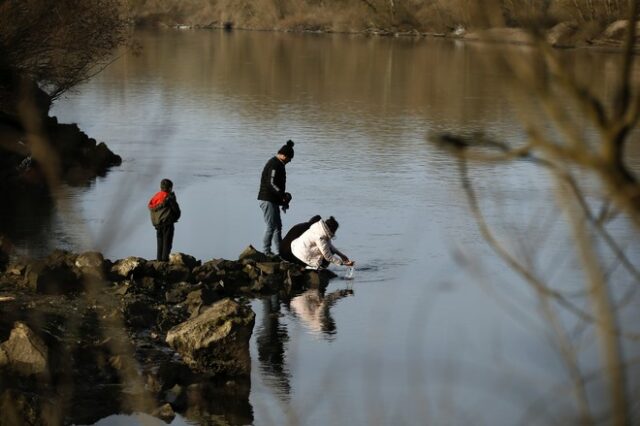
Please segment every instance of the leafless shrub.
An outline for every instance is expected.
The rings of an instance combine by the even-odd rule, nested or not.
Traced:
[[[37,83],[54,99],[66,91],[102,69],[109,61],[114,49],[125,40],[127,24],[124,18],[120,0],[63,0],[52,2],[41,0],[27,0],[23,1],[3,0],[0,4],[0,53],[5,63],[12,71]]]
[[[612,424],[621,425],[634,423],[633,400],[638,398],[629,388],[629,354],[623,354],[624,343],[638,340],[638,331],[620,320],[622,305],[629,303],[632,294],[614,297],[619,284],[610,278],[607,258],[597,247],[600,242],[604,242],[619,264],[624,266],[634,291],[640,283],[640,274],[636,259],[630,259],[607,227],[612,217],[623,216],[640,232],[640,182],[628,165],[625,150],[630,141],[631,130],[637,126],[640,115],[640,97],[632,82],[636,18],[639,5],[637,1],[631,1],[629,13],[630,20],[624,56],[620,63],[618,83],[612,100],[600,98],[578,82],[559,57],[534,30],[536,48],[520,54],[491,56],[492,66],[503,66],[506,73],[514,76],[514,98],[527,134],[525,142],[497,141],[480,134],[467,136],[439,135],[438,140],[458,155],[463,184],[474,216],[484,237],[497,254],[514,270],[519,273],[537,296],[542,316],[547,320],[555,346],[563,359],[571,380],[580,424],[593,424],[603,416]],[[522,258],[507,249],[505,242],[485,219],[480,202],[482,196],[475,188],[469,165],[487,161],[498,166],[511,161],[527,161],[548,170],[557,183],[557,207],[567,215],[575,256],[584,274],[584,298],[577,302],[569,297],[566,289],[552,287],[526,258]],[[609,406],[606,413],[597,412],[589,398],[587,374],[579,361],[579,350],[571,338],[572,330],[559,319],[568,313],[583,327],[591,331],[599,344],[601,368],[596,374],[604,382]],[[601,184],[600,194],[587,196],[587,189],[577,173],[588,174]],[[601,206],[600,212],[593,208],[595,197]]]

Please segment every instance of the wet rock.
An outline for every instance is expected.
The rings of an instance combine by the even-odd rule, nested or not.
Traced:
[[[48,349],[42,340],[25,324],[21,322],[16,322],[11,332],[9,339],[0,345],[0,349],[5,355],[6,361],[5,366],[18,374],[26,376],[45,374],[48,370]]]
[[[175,305],[160,305],[157,310],[157,318],[156,320],[159,331],[165,333],[172,328],[188,319],[189,317],[189,313],[186,307],[180,304]]]
[[[263,253],[258,251],[250,244],[248,247],[243,250],[239,257],[239,261],[250,260],[257,262],[267,262],[271,259]]]
[[[153,411],[152,415],[166,422],[170,424],[175,417],[175,413],[172,407],[169,403],[167,403]]]
[[[314,271],[310,270],[305,273],[306,285],[311,288],[319,288],[326,287],[331,279],[332,279],[338,276],[332,271],[325,269],[318,271]]]
[[[202,289],[195,290],[189,293],[187,296],[184,304],[191,318],[198,316],[205,307],[211,304],[219,299],[219,296],[213,291],[208,288],[200,288]]]
[[[193,269],[192,273],[195,280],[201,282],[206,283],[210,283],[218,281],[223,274],[224,269],[220,266],[224,263],[224,259],[213,259]]]
[[[75,268],[67,262],[65,258],[53,258],[43,262],[34,262],[28,265],[25,275],[25,285],[30,289],[39,293],[53,295],[68,294],[82,291],[83,287],[79,274]]]
[[[133,274],[141,269],[145,265],[146,261],[145,259],[138,257],[129,257],[124,259],[119,260],[113,265],[111,269],[111,273],[115,276],[116,279],[122,279],[131,278]]]
[[[177,384],[171,388],[167,390],[164,396],[165,401],[173,405],[176,409],[181,410],[185,409],[187,405],[186,394],[184,387]]]
[[[192,270],[202,264],[201,260],[196,260],[195,257],[183,253],[177,252],[179,253],[171,253],[169,259],[169,263],[173,265],[179,265],[184,266],[190,270]]]
[[[122,306],[122,311],[127,324],[133,327],[143,328],[147,328],[155,325],[157,318],[158,312],[155,306],[154,299],[146,295],[138,294],[127,295],[123,301]]]
[[[138,294],[146,294],[150,296],[154,296],[158,293],[164,290],[164,286],[162,282],[153,277],[149,276],[143,276],[141,277],[135,278],[129,281],[129,287],[131,292]]]
[[[278,262],[258,262],[260,263],[256,263],[256,267],[260,270],[262,274],[268,274],[266,275],[277,273],[280,269],[280,263]]]
[[[165,300],[167,303],[174,304],[180,303],[184,301],[189,293],[202,287],[202,284],[196,284],[196,285],[186,282],[179,282],[165,292]]]
[[[185,362],[193,368],[212,372],[230,375],[250,375],[249,341],[255,320],[255,315],[250,308],[239,304],[230,299],[223,299],[205,310],[198,316],[176,326],[167,333],[166,342],[180,354]]]
[[[187,267],[183,265],[175,264],[171,264],[167,269],[164,277],[168,283],[174,283],[187,281],[191,281],[191,270]]]
[[[252,263],[248,263],[243,267],[243,271],[246,273],[249,278],[253,280],[257,279],[260,275],[260,270]]]
[[[107,269],[107,265],[104,258],[102,254],[98,252],[86,252],[77,256],[74,263],[75,267],[79,269],[83,275],[88,275],[96,277],[102,277]]]

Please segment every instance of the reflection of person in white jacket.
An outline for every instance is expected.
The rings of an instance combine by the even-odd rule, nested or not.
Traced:
[[[329,263],[351,266],[355,263],[331,244],[331,240],[334,236],[339,224],[332,215],[329,219],[316,222],[305,232],[291,243],[291,251],[295,257],[311,267],[316,269],[328,266]]]
[[[289,307],[296,315],[300,319],[302,324],[308,328],[313,334],[320,333],[328,336],[336,333],[336,324],[330,313],[330,308],[340,299],[354,294],[353,290],[343,289],[337,290],[325,296],[323,291],[316,289],[310,289],[293,298],[290,302]]]

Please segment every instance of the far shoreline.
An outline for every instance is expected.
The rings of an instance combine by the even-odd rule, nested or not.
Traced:
[[[265,28],[236,26],[228,22],[223,23],[217,22],[206,24],[195,24],[158,22],[154,24],[134,24],[135,30],[166,30],[175,31],[216,30],[230,33],[236,31],[265,32],[312,35],[337,35],[371,37],[412,39],[443,39],[457,41],[497,44],[531,46],[536,43],[532,36],[530,31],[522,27],[498,27],[485,29],[469,30],[460,27],[448,32],[439,32],[431,31],[423,32],[415,30],[399,31],[391,29],[377,28],[349,31],[344,31],[331,29],[305,28]],[[586,38],[579,35],[580,29],[578,25],[566,22],[560,23],[544,32],[547,43],[552,47],[559,50],[590,50],[608,53],[624,53],[624,33],[628,21],[616,21],[608,26],[599,37],[591,38]],[[635,54],[640,53],[640,44],[631,51]]]

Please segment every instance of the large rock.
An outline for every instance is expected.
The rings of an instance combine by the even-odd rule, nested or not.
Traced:
[[[173,348],[182,355],[183,360],[194,369],[208,371],[213,373],[233,376],[238,375],[249,375],[251,363],[249,352],[249,340],[251,336],[256,316],[250,308],[239,304],[231,299],[223,299],[205,310],[198,316],[176,326],[167,333],[166,342]]]
[[[129,257],[127,258],[118,260],[111,268],[111,272],[118,278],[124,279],[129,278],[136,272],[143,268],[147,260],[139,257]]]
[[[169,263],[173,265],[179,265],[187,267],[189,270],[193,270],[196,267],[201,265],[201,260],[196,260],[193,256],[178,252],[176,253],[171,253],[169,257]]]
[[[32,290],[45,294],[56,295],[74,293],[83,290],[83,284],[78,271],[73,264],[62,257],[48,259],[44,262],[33,262],[28,265],[25,275],[25,285]]]
[[[5,355],[0,355],[0,366],[3,361],[6,366],[16,373],[24,376],[45,374],[48,370],[48,349],[42,340],[25,324],[21,322],[16,322],[11,332],[9,339],[0,345],[0,351]]]
[[[251,245],[247,246],[239,256],[239,261],[247,260],[251,260],[255,262],[266,262],[271,261],[269,257],[263,253],[258,251]]]

